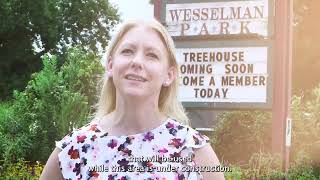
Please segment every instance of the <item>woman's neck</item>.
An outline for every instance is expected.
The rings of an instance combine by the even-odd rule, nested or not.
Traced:
[[[135,100],[137,101],[117,101],[116,107],[114,111],[108,115],[102,121],[100,125],[107,131],[112,135],[122,135],[135,134],[151,130],[161,125],[166,119],[166,115],[160,112],[157,104],[146,100],[142,101]]]

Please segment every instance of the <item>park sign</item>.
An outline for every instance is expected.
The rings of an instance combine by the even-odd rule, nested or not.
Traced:
[[[177,51],[177,57],[181,74],[179,96],[183,105],[187,110],[198,111],[195,121],[199,119],[199,114],[204,114],[205,110],[213,111],[217,109],[225,110],[240,109],[259,109],[272,110],[272,153],[280,155],[282,172],[287,172],[289,167],[291,128],[292,124],[291,120],[290,105],[292,80],[292,70],[293,0],[165,0],[155,0],[155,17],[166,26],[175,43]],[[207,120],[212,121],[211,115]]]
[[[208,48],[177,48],[176,53],[179,66],[180,76],[180,90],[179,99],[183,102],[207,102],[212,103],[216,102],[223,103],[267,103],[267,99],[269,91],[267,90],[269,72],[268,71],[268,47],[261,46],[263,47],[230,47]]]
[[[176,55],[179,66],[180,77],[179,78],[179,99],[185,108],[216,109],[270,109],[272,104],[272,72],[271,72],[273,52],[273,42],[270,38],[274,35],[273,30],[274,3],[273,0],[204,0],[200,1],[190,0],[160,0],[155,4],[161,9],[155,13],[159,19],[165,26],[175,42],[176,50]]]
[[[179,98],[184,107],[193,108],[208,108],[231,109],[247,109],[258,108],[267,109],[271,108],[272,100],[272,74],[271,70],[272,64],[272,54],[273,52],[272,45],[269,45],[264,42],[257,43],[256,41],[194,41],[191,43],[185,43],[183,40],[176,42],[176,54],[179,70]]]
[[[244,0],[242,1],[222,1],[212,2],[190,3],[167,3],[165,7],[165,22],[167,29],[172,37],[190,36],[235,35],[253,35],[267,37],[268,35],[268,16],[269,12],[268,5],[268,0]]]

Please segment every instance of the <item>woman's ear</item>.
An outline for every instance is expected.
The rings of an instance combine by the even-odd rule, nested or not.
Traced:
[[[163,84],[163,86],[167,86],[166,87],[171,85],[172,83],[176,78],[177,73],[175,68],[172,66],[170,67],[169,68],[167,74],[167,76]]]
[[[106,68],[107,74],[110,78],[112,75],[112,66],[113,68],[112,64],[113,66],[112,62],[112,58],[110,57],[108,57],[106,64]]]

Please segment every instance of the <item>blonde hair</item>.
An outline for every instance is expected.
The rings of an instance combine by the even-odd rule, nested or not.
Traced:
[[[134,27],[143,26],[150,28],[156,31],[162,40],[168,52],[169,57],[169,66],[173,66],[177,72],[175,80],[167,87],[162,87],[160,92],[159,99],[158,103],[159,111],[176,120],[180,122],[185,124],[189,124],[189,120],[186,114],[182,105],[178,99],[179,75],[179,69],[175,54],[175,50],[174,43],[171,37],[166,30],[158,21],[154,20],[148,21],[137,20],[133,21],[130,21],[122,25],[122,26],[116,35],[112,39],[108,47],[106,54],[106,58],[108,59],[112,56],[116,49],[118,44],[122,39],[127,32]],[[116,104],[116,92],[114,84],[112,78],[109,78],[105,73],[102,83],[103,83],[102,87],[99,101],[97,105],[97,111],[94,118],[101,118],[115,110]]]

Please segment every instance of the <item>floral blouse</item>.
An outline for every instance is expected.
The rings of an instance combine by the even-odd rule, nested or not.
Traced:
[[[95,179],[118,180],[178,180],[203,179],[200,172],[191,168],[196,166],[194,159],[194,148],[201,148],[209,142],[209,138],[188,126],[182,124],[174,119],[168,118],[163,124],[154,129],[147,132],[125,136],[111,136],[106,132],[102,132],[101,127],[94,121],[72,132],[64,137],[61,141],[57,141],[56,146],[62,150],[58,155],[60,168],[64,179]]]

